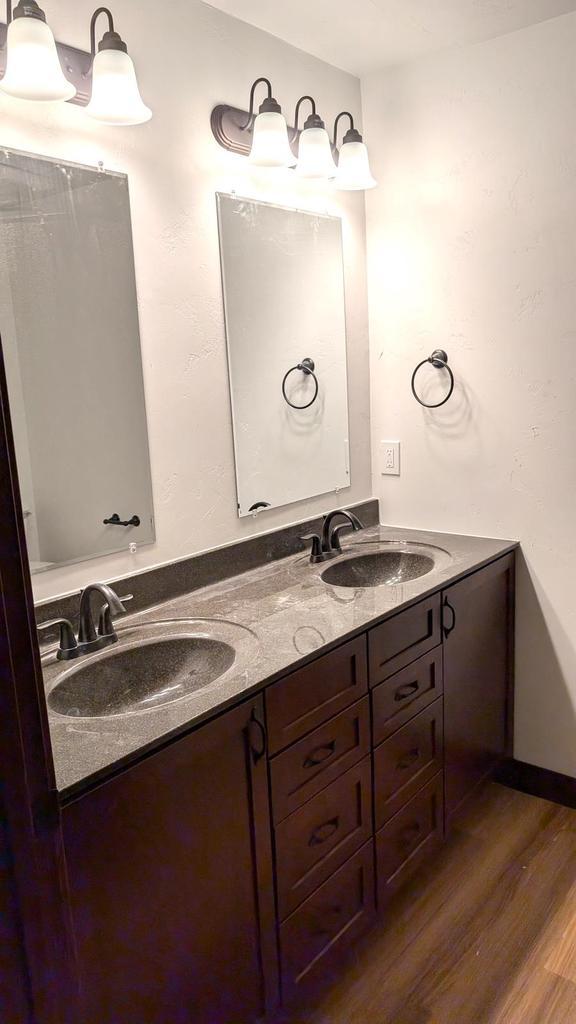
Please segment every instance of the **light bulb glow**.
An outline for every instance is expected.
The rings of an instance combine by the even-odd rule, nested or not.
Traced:
[[[111,49],[104,49],[95,55],[93,63],[92,94],[85,112],[97,121],[110,125],[121,126],[135,125],[146,122],[152,117],[152,112],[144,103],[140,94],[133,62],[129,55],[121,50]]]
[[[37,101],[65,101],[70,99],[77,93],[74,85],[67,80],[62,70],[53,34],[48,25],[37,17],[19,17],[12,20],[8,27],[7,38],[7,57],[6,70],[3,78],[0,82],[0,90],[7,94],[21,99]]]
[[[367,147],[363,142],[351,141],[343,144],[340,150],[338,168],[335,183],[337,189],[344,190],[366,190],[374,187],[378,184],[371,174]]]
[[[329,137],[325,128],[312,127],[303,129],[299,141],[299,156],[296,169],[298,176],[306,178],[334,178],[337,172],[332,153]]]
[[[280,112],[269,111],[258,114],[254,121],[253,134],[253,140],[249,160],[252,165],[263,167],[292,167],[295,163],[295,158],[289,145],[287,127],[284,116]]]

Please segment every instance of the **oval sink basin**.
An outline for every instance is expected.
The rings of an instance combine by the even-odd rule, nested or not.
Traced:
[[[340,587],[363,588],[377,587],[383,585],[395,585],[411,581],[428,573],[436,566],[433,557],[419,553],[402,551],[387,551],[362,555],[334,563],[321,573],[322,580],[331,585]]]
[[[169,636],[141,642],[138,646],[111,649],[103,657],[78,663],[61,678],[47,696],[48,707],[59,714],[70,717],[105,717],[150,710],[172,703],[209,685],[225,673],[235,661],[235,649],[225,642],[201,636]]]

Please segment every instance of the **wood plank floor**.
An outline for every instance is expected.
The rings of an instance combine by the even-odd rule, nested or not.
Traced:
[[[341,976],[314,1007],[282,1017],[283,1024],[576,1024],[576,812],[490,782],[467,808],[443,851],[424,876],[398,896],[383,922],[368,935]]]

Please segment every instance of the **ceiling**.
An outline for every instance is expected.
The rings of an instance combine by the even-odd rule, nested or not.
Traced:
[[[268,32],[334,65],[360,76],[381,67],[410,60],[435,51],[488,39],[576,10],[576,0],[287,0],[211,0],[210,5]]]

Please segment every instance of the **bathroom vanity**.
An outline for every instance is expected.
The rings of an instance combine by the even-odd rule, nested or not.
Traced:
[[[113,584],[91,583],[78,595],[54,599],[38,609],[46,700],[31,759],[37,765],[40,729],[49,729],[57,790],[56,808],[35,800],[30,815],[38,834],[53,843],[53,891],[63,903],[63,938],[73,949],[72,1024],[251,1024],[306,998],[334,972],[404,884],[418,885],[418,872],[431,862],[463,801],[511,748],[515,543],[379,527],[377,502],[367,500],[334,529],[335,513],[170,564],[160,550],[158,567]],[[26,538],[32,572],[47,572],[97,556],[133,556],[156,538],[127,178],[9,150],[0,177],[5,193],[12,273],[0,284],[0,319],[15,326],[4,338],[24,515],[17,550]],[[354,478],[363,433],[350,422],[342,221],[338,218],[219,193],[217,206],[236,479],[233,510],[242,520],[325,494],[327,504],[370,492]],[[195,522],[186,486],[179,524]],[[52,798],[52,764],[47,765],[41,800]],[[133,590],[133,614],[113,623]],[[50,645],[56,620],[61,660]],[[340,532],[347,525],[357,530],[340,545]],[[161,545],[172,527],[164,517]]]
[[[190,1024],[248,1024],[307,994],[331,975],[403,884],[418,885],[418,872],[433,859],[461,803],[511,748],[515,545],[472,538],[452,538],[377,528],[351,539],[335,565],[344,565],[352,553],[389,545],[391,536],[448,554],[435,570],[407,584],[363,590],[328,586],[302,554],[207,588],[130,619],[154,629],[159,621],[217,610],[221,620],[249,615],[256,639],[242,674],[226,673],[230,683],[196,721],[194,698],[173,703],[179,734],[160,737],[83,779],[78,760],[81,742],[91,749],[97,741],[108,759],[121,753],[122,732],[112,717],[75,720],[56,746],[70,782],[62,791],[62,822],[83,1024]],[[300,655],[297,644],[317,630],[316,650]],[[119,717],[151,720],[154,711]],[[52,729],[62,728],[63,716],[52,716]],[[60,670],[46,664],[47,680]]]

